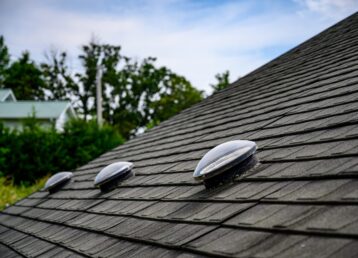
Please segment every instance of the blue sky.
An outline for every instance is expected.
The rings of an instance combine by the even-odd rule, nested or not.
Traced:
[[[14,59],[24,50],[29,50],[36,61],[45,61],[45,52],[52,48],[67,51],[70,55],[70,64],[73,71],[81,69],[76,59],[81,45],[87,43],[94,34],[101,42],[121,45],[123,54],[140,58],[151,56],[158,57],[158,64],[168,66],[174,71],[185,76],[198,88],[210,92],[209,84],[214,82],[215,74],[226,70],[230,70],[232,80],[244,75],[358,10],[358,0],[252,0],[248,1],[200,0],[195,1],[183,0],[131,0],[125,1],[105,0],[49,0],[45,1],[37,0],[30,1],[22,0],[0,0],[0,34],[4,35]]]

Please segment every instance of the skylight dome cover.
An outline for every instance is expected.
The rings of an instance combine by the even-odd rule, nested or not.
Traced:
[[[131,170],[133,167],[133,163],[124,161],[120,161],[122,162],[116,162],[109,165],[102,169],[97,175],[94,181],[95,187],[100,186],[109,182],[115,179],[117,179],[128,174]]]
[[[44,190],[49,190],[53,189],[58,186],[67,182],[72,178],[73,174],[72,172],[61,172],[57,173],[48,179],[45,185]]]
[[[210,178],[221,173],[242,162],[255,153],[257,146],[255,142],[246,140],[235,140],[226,142],[215,147],[205,154],[198,164],[194,172],[193,177],[197,180],[201,180],[205,179]]]

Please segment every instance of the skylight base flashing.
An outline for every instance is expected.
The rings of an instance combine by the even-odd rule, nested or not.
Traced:
[[[111,178],[105,182],[97,186],[100,188],[101,192],[106,193],[116,188],[120,183],[121,182],[135,175],[133,171],[129,171],[124,174]]]
[[[50,194],[53,194],[57,192],[62,188],[70,182],[68,181],[60,183],[53,187],[49,189],[48,190]]]
[[[259,163],[257,158],[256,155],[251,155],[243,161],[239,163],[234,166],[229,167],[225,172],[226,173],[220,173],[212,177],[205,179],[204,177],[203,182],[203,183],[206,189],[211,189],[219,187],[219,186],[229,184],[235,181],[236,178],[242,176],[250,170],[252,169]]]

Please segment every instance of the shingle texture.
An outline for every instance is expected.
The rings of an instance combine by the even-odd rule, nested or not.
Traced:
[[[358,13],[348,18],[237,81],[227,88],[142,135],[101,156],[74,172],[74,180],[57,193],[50,195],[46,192],[37,192],[3,211],[0,217],[0,257],[26,256],[31,257],[186,257],[214,256],[224,257],[358,257],[358,52]],[[192,178],[192,174],[200,158],[212,147],[231,139],[246,139],[255,141],[258,145],[259,165],[236,179],[234,183],[209,190]],[[134,162],[136,176],[125,181],[111,192],[103,194],[93,186],[93,179],[101,168],[119,159]]]

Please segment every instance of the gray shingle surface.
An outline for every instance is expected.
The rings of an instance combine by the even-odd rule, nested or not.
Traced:
[[[182,113],[77,169],[74,173],[74,180],[52,196],[42,191],[35,193],[0,213],[0,257],[25,257],[195,257],[213,256],[230,257],[357,257],[358,253],[358,33],[358,14],[355,14],[237,81],[230,86]],[[231,139],[249,139],[257,142],[259,165],[236,179],[232,184],[209,190],[191,178],[198,160],[212,147]],[[93,187],[93,179],[104,166],[119,160],[127,160],[135,163],[136,176],[124,182],[111,192],[103,193]]]

